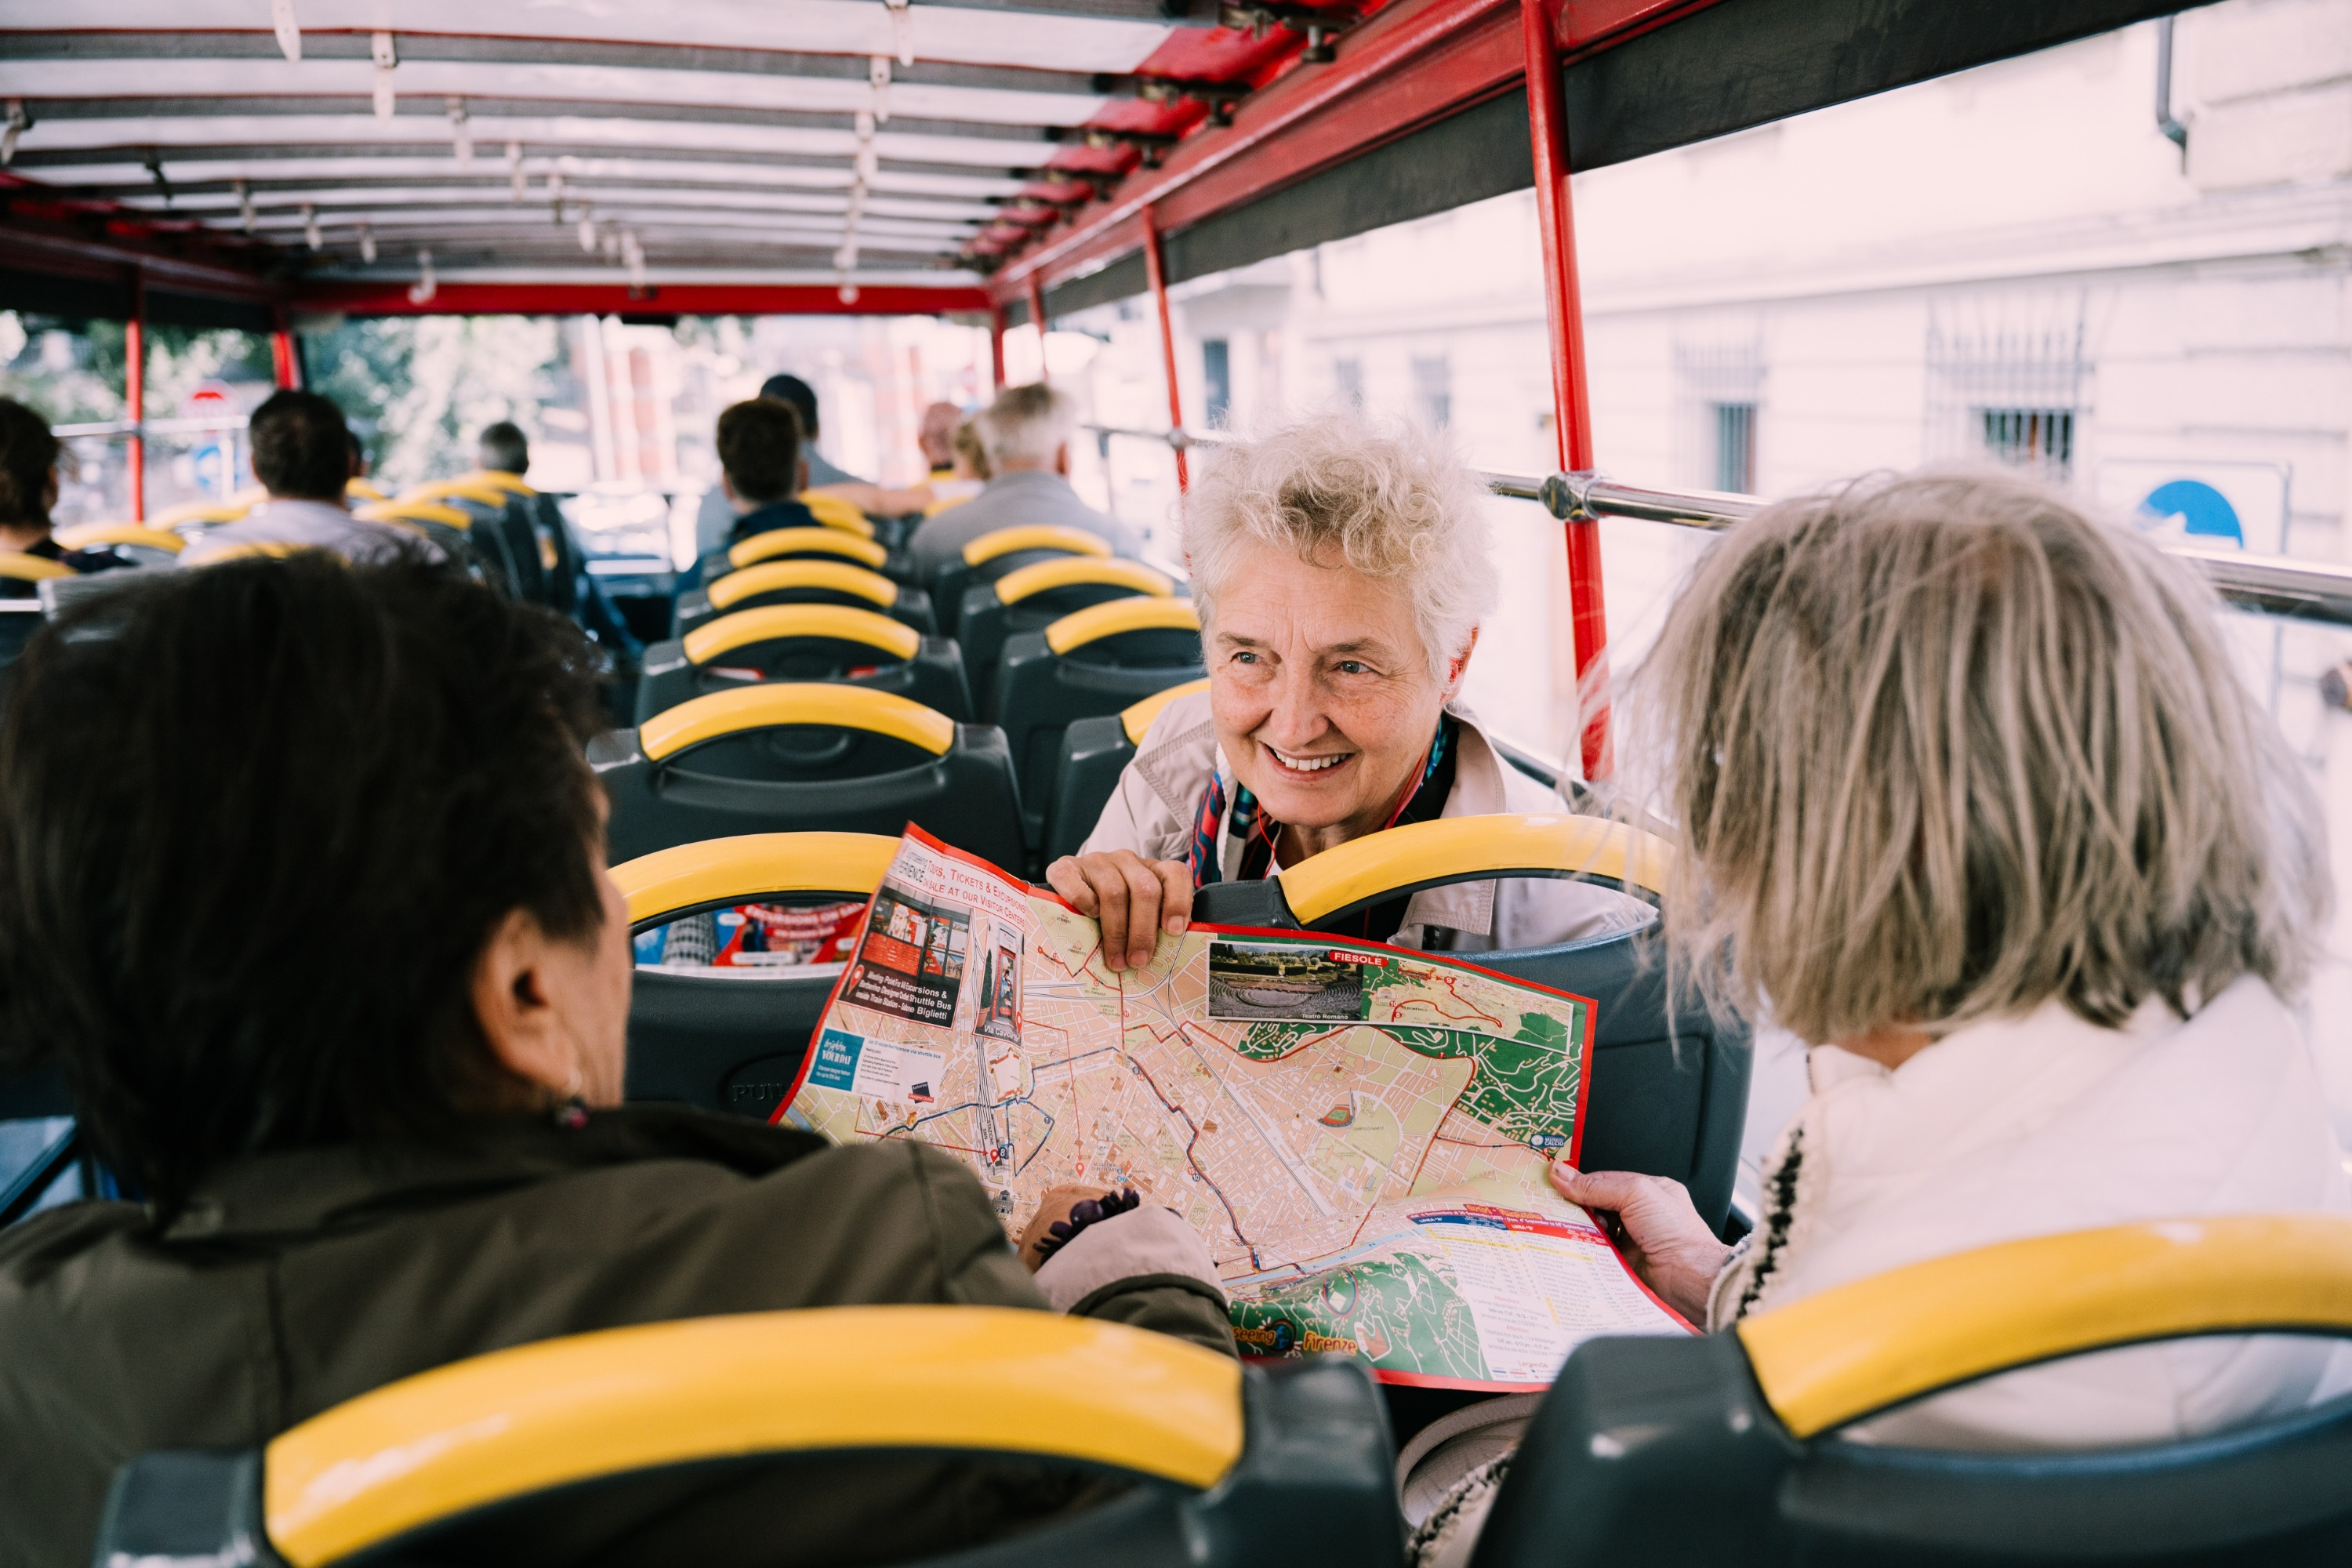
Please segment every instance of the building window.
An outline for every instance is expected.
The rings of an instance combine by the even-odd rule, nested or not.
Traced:
[[[1991,458],[2055,483],[2069,482],[2084,437],[2083,392],[2087,379],[2086,300],[2079,290],[2042,295],[1963,295],[1937,303],[1931,314],[1926,348],[1927,385],[1926,456],[1931,460]]]
[[[2056,408],[1985,408],[1979,411],[1985,450],[2002,462],[2054,480],[2063,480],[2071,472],[2074,436],[2074,410]]]
[[[1751,402],[1721,402],[1712,405],[1715,438],[1714,489],[1747,495],[1755,491],[1755,445],[1756,405]]]
[[[1363,377],[1360,359],[1349,357],[1336,359],[1333,363],[1333,375],[1339,395],[1349,406],[1360,407],[1363,402]]]
[[[1440,431],[1448,427],[1451,415],[1451,360],[1444,355],[1412,358],[1411,368],[1414,402],[1418,413],[1428,428]]]
[[[1223,428],[1229,423],[1232,405],[1231,355],[1229,342],[1223,339],[1209,339],[1202,342],[1205,395],[1205,420],[1210,428]]]

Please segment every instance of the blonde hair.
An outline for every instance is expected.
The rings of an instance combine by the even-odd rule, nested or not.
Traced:
[[[1702,560],[1632,687],[1628,751],[1663,769],[1656,797],[1679,825],[1687,849],[1664,904],[1675,951],[1718,997],[1819,1044],[1905,1026],[1937,1032],[2058,999],[2087,1022],[2114,1027],[2153,994],[2183,1017],[2247,973],[2289,996],[2301,988],[2329,901],[2318,801],[2275,726],[2234,677],[2207,586],[2141,538],[2092,520],[2054,491],[2013,478],[1930,474],[1868,479],[1828,494],[1776,504],[1728,534]]]
[[[1210,449],[1203,469],[1186,500],[1184,542],[1194,597],[1207,627],[1243,545],[1254,542],[1286,551],[1310,563],[1344,566],[1390,584],[1412,605],[1433,676],[1441,679],[1499,595],[1482,482],[1441,441],[1410,426],[1376,424],[1353,411],[1333,411],[1301,419],[1252,439]]]

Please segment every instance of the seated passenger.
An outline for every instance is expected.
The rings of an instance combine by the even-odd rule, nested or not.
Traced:
[[[1009,1245],[990,1195],[958,1159],[908,1140],[837,1148],[800,1131],[672,1107],[621,1107],[632,968],[626,908],[603,865],[603,799],[581,747],[601,727],[590,647],[566,621],[436,569],[404,562],[354,569],[308,553],[168,575],[69,611],[16,664],[0,749],[0,1037],[11,1066],[39,1059],[61,1068],[101,1158],[148,1201],[71,1203],[0,1233],[0,1561],[25,1568],[82,1568],[114,1468],[151,1448],[242,1449],[382,1384],[503,1346],[619,1325],[773,1309],[900,1302],[1071,1309],[1233,1350],[1207,1247],[1169,1210],[1139,1207],[1085,1226],[1033,1275]],[[760,1479],[709,1472],[565,1516],[541,1541],[548,1561],[839,1563],[940,1552],[1005,1532],[1100,1491],[1023,1462],[862,1455],[815,1458]],[[1065,1193],[1037,1215],[1076,1220]]]
[[[410,550],[437,558],[440,552],[414,530],[357,519],[346,506],[346,487],[352,477],[353,444],[340,410],[330,400],[308,391],[280,390],[263,402],[251,415],[247,430],[254,475],[268,494],[239,521],[205,531],[177,559],[182,566],[202,565],[236,543],[274,543],[317,547],[354,561],[376,559]]]
[[[909,547],[919,580],[927,581],[955,560],[965,544],[985,533],[1009,526],[1037,524],[1074,527],[1102,536],[1120,556],[1139,557],[1141,540],[1129,526],[1086,505],[1068,483],[1069,447],[1076,432],[1076,407],[1068,395],[1041,384],[1007,388],[975,420],[992,476],[981,494],[928,520],[911,536]]]
[[[1905,1264],[2023,1237],[2158,1218],[2352,1208],[2341,1153],[2289,1001],[2306,981],[2330,897],[2318,802],[2270,716],[2235,678],[2209,589],[2144,540],[2086,517],[2059,493],[2008,479],[1927,476],[1875,481],[1769,508],[1715,544],[1677,601],[1620,715],[1652,725],[1621,741],[1621,755],[1659,759],[1665,801],[1690,851],[1664,910],[1684,958],[1728,999],[1809,1040],[1811,1095],[1783,1134],[1762,1180],[1768,1208],[1752,1238],[1728,1249],[1704,1228],[1679,1184],[1646,1176],[1554,1169],[1568,1198],[1616,1215],[1648,1281],[1678,1311],[1712,1329]],[[2110,1351],[1991,1378],[1865,1423],[1863,1436],[1889,1442],[1966,1448],[2068,1448],[2171,1440],[2298,1408],[2326,1388],[2336,1351],[2325,1341],[2239,1336]]]
[[[789,405],[762,398],[734,404],[722,412],[718,422],[716,444],[722,469],[721,489],[734,514],[733,523],[714,549],[772,530],[821,526],[813,513],[795,498],[805,487],[807,459],[798,417]]]
[[[918,443],[925,459],[929,479],[936,482],[954,476],[955,436],[963,420],[963,411],[954,403],[938,401],[925,407],[920,416],[918,434]]]
[[[510,421],[501,420],[484,426],[478,438],[478,468],[488,472],[509,474],[520,478],[528,473],[530,462],[528,439],[521,428]]]
[[[1081,851],[1047,867],[1053,888],[1102,924],[1106,959],[1117,968],[1148,962],[1159,931],[1181,931],[1201,883],[1265,877],[1329,847],[1404,823],[1480,814],[1564,811],[1559,796],[1507,763],[1458,698],[1483,619],[1498,595],[1479,479],[1433,439],[1409,429],[1379,430],[1353,416],[1330,414],[1246,443],[1215,448],[1188,499],[1184,535],[1212,689],[1171,700],[1152,722]],[[1372,940],[1455,952],[1535,947],[1625,930],[1650,918],[1647,904],[1609,889],[1565,880],[1508,879],[1454,884],[1390,901],[1322,929]],[[989,503],[986,496],[940,517],[949,522]]]
[[[935,472],[929,487],[934,499],[923,511],[926,517],[970,500],[984,491],[986,483],[992,474],[974,420],[961,420],[953,430],[950,445],[950,465],[944,474]]]
[[[58,466],[62,447],[45,419],[33,409],[10,398],[0,397],[0,550],[59,562],[80,572],[121,563],[110,552],[66,552],[52,536],[50,515],[59,494]],[[0,597],[30,598],[37,591],[37,584],[24,579],[0,577]]]

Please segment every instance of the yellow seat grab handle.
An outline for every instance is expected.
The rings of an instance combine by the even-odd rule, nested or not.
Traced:
[[[787,832],[737,836],[676,846],[614,866],[610,873],[625,897],[633,928],[661,921],[690,909],[785,894],[831,893],[869,894],[878,886],[898,847],[898,840],[881,835],[842,832]]]
[[[743,600],[761,594],[803,588],[827,590],[858,597],[884,609],[897,603],[898,585],[879,574],[838,559],[801,557],[764,561],[718,578],[707,589],[709,601],[714,609],[724,610]]]
[[[692,630],[681,640],[689,662],[703,666],[732,649],[780,639],[817,638],[851,642],[869,647],[898,660],[912,659],[919,650],[922,637],[914,628],[875,612],[832,605],[789,605],[762,606],[725,614]]]
[[[16,552],[0,552],[0,578],[26,582],[35,582],[76,575],[74,569],[48,558]]]
[[[453,496],[495,509],[504,509],[509,493],[507,489],[469,477],[421,484],[402,492],[395,500],[401,503],[441,502]]]
[[[412,500],[404,499],[384,502],[373,502],[353,509],[352,516],[359,521],[377,522],[434,523],[461,531],[470,530],[473,521],[470,515],[460,509],[433,500]]]
[[[316,1568],[477,1509],[606,1477],[731,1457],[788,1452],[919,1449],[1011,1454],[1097,1465],[1206,1490],[1240,1460],[1244,1434],[1240,1364],[1231,1357],[1153,1331],[1041,1310],[982,1307],[890,1306],[836,1308],[700,1318],[595,1331],[501,1350],[417,1374],[355,1397],[282,1433],[266,1447],[262,1520],[270,1542],[293,1568]]]
[[[2201,1334],[2294,1331],[2352,1335],[2352,1215],[2249,1215],[2157,1221],[2014,1241],[1924,1261],[1844,1285],[1742,1320],[1736,1330],[1766,1399],[1794,1436],[1805,1438],[1937,1390],[2013,1368],[2097,1349]]]
[[[79,550],[102,545],[120,545],[144,548],[176,554],[184,549],[187,542],[175,534],[129,523],[95,522],[54,530],[53,538],[65,550]]]
[[[860,730],[902,741],[942,756],[956,743],[956,721],[932,709],[898,695],[866,687],[821,682],[778,682],[743,686],[695,698],[659,712],[638,728],[638,751],[649,762],[661,762],[691,747],[726,736],[762,729],[806,725]]]
[[[856,562],[870,569],[879,569],[887,559],[887,552],[877,543],[843,530],[820,527],[802,527],[771,530],[735,542],[726,552],[730,566],[740,569],[771,558],[803,553],[835,555]]]
[[[1163,597],[1173,595],[1173,580],[1154,569],[1137,562],[1085,555],[1044,561],[1010,572],[994,584],[1000,604],[1010,605],[1045,592],[1070,586],[1089,585],[1128,588],[1138,594]]]
[[[1128,707],[1119,714],[1123,731],[1130,744],[1139,744],[1145,734],[1162,710],[1171,703],[1180,699],[1208,690],[1213,683],[1206,677],[1163,689]]]
[[[969,542],[962,547],[961,559],[967,566],[977,567],[1003,555],[1028,550],[1056,550],[1074,554],[1109,557],[1113,552],[1108,542],[1095,534],[1080,529],[1051,525],[1020,525],[992,531]]]
[[[1077,647],[1110,637],[1140,630],[1171,630],[1200,632],[1198,609],[1190,600],[1139,596],[1115,600],[1081,609],[1053,622],[1045,628],[1045,638],[1049,648],[1057,655],[1066,654]]]
[[[1570,815],[1502,814],[1436,819],[1365,836],[1311,857],[1279,874],[1284,897],[1293,914],[1304,924],[1411,887],[1516,872],[1581,875],[1615,881],[1655,893],[1663,891],[1675,850],[1667,842],[1642,830],[1604,818]]]

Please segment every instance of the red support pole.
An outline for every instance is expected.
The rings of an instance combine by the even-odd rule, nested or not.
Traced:
[[[136,427],[144,418],[144,336],[147,292],[142,270],[134,275],[132,313],[126,326],[126,416],[134,426],[126,448],[131,520],[137,523],[145,521],[145,458],[143,433]]]
[[[1041,287],[1037,273],[1032,272],[1026,281],[1027,303],[1030,320],[1037,334],[1040,357],[1038,382],[1042,384],[1050,380],[1045,362],[1045,343],[1046,323]]]
[[[992,391],[1002,391],[1006,384],[1003,338],[1006,328],[1004,309],[1000,305],[992,305],[989,312],[992,363]]]
[[[299,389],[301,383],[299,360],[286,310],[280,310],[275,312],[275,323],[271,340],[274,379],[276,385],[282,389]]]
[[[1144,242],[1142,247],[1149,283],[1158,313],[1168,391],[1171,433],[1182,431],[1183,424],[1179,377],[1170,307],[1166,290],[1160,241],[1153,208],[1147,205],[1140,211]],[[1173,450],[1181,493],[1189,490],[1188,463],[1184,448],[1178,445]]]
[[[1563,86],[1556,29],[1559,0],[1521,0],[1527,83],[1539,231],[1541,235],[1559,467],[1569,473],[1591,470],[1594,466],[1586,353],[1577,268]],[[1606,689],[1606,630],[1598,521],[1585,517],[1565,523],[1574,658],[1583,713],[1580,749],[1586,778],[1603,778],[1610,771]]]

